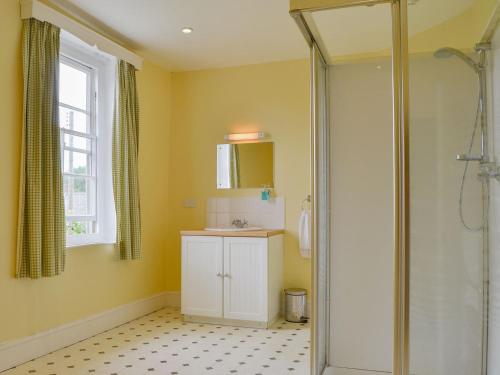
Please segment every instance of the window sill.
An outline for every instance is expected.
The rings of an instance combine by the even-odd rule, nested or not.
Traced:
[[[70,244],[66,244],[66,249],[69,250],[75,250],[81,248],[93,247],[98,246],[116,246],[117,244],[116,242],[96,241],[95,242],[91,242]]]

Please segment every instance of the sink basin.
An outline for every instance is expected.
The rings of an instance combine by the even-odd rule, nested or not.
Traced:
[[[210,231],[224,231],[233,232],[252,231],[260,230],[263,228],[257,227],[243,227],[245,228],[229,227],[225,228],[221,227],[207,227],[209,228],[205,228],[205,230]]]

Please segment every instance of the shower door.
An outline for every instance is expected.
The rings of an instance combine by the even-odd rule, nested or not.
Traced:
[[[320,0],[305,1],[303,9],[293,13],[311,47],[312,83],[313,165],[314,250],[313,255],[314,272],[313,337],[312,374],[365,375],[389,373],[402,374],[407,363],[404,350],[400,350],[406,328],[405,289],[399,286],[405,284],[405,237],[399,234],[405,225],[405,210],[404,149],[405,91],[407,87],[405,63],[405,6],[398,1]],[[366,41],[366,35],[374,36],[375,44]],[[297,6],[302,1],[291,1]]]
[[[489,337],[495,334],[489,321],[490,303],[490,253],[496,246],[494,221],[489,219],[494,213],[495,194],[498,190],[498,181],[493,177],[497,171],[492,124],[488,121],[494,105],[492,93],[488,92],[493,64],[488,38],[481,33],[487,28],[493,9],[480,1],[471,1],[445,8],[446,28],[425,37],[430,31],[423,29],[422,16],[434,9],[430,4],[418,3],[408,9],[409,24],[410,76],[410,223],[410,343],[410,373],[432,375],[473,375],[500,374],[500,368],[491,361],[497,361],[498,353],[490,350]],[[462,26],[457,22],[460,18],[467,21],[468,38],[456,37]],[[469,13],[481,7],[486,17],[466,18]]]

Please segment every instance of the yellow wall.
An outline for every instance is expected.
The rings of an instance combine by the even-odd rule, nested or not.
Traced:
[[[143,225],[143,259],[139,261],[120,261],[117,257],[117,251],[110,246],[92,246],[67,250],[67,269],[61,277],[36,280],[14,278],[17,212],[22,115],[21,25],[18,0],[2,0],[0,15],[0,80],[2,88],[0,92],[0,193],[1,198],[0,215],[0,342],[29,335],[41,331],[161,292],[165,289],[164,269],[167,240],[165,233],[167,205],[169,129],[170,111],[170,73],[157,66],[146,62],[142,71],[137,74],[139,97],[141,108],[140,161],[140,182]]]
[[[422,32],[413,35],[411,28],[412,21],[415,15],[412,11],[412,6],[408,10],[408,15],[410,27],[409,32],[410,35],[408,47],[411,54],[429,54],[442,47],[446,46],[456,48],[468,52],[473,51],[475,44],[481,41],[494,12],[499,3],[499,0],[476,0],[473,5],[462,13],[440,24]],[[333,56],[332,59],[335,63],[349,63],[355,61],[370,60],[391,55],[391,49],[386,49],[380,51],[340,56]]]
[[[229,191],[216,191],[216,145],[222,142],[225,133],[261,130],[267,132],[275,143],[275,194],[286,198],[286,232],[284,246],[285,286],[310,287],[310,262],[300,257],[297,236],[298,220],[301,202],[309,192],[310,169],[309,132],[309,66],[307,61],[301,60],[193,72],[173,73],[172,84],[172,117],[170,165],[169,222],[169,252],[167,258],[167,290],[180,290],[180,229],[204,228],[205,222],[205,204],[208,197],[239,196],[259,196],[260,189],[245,189]],[[197,208],[182,208],[182,200],[196,198]]]
[[[448,46],[463,50],[472,50],[476,43],[480,42],[486,29],[486,27],[497,4],[497,0],[477,0],[472,6],[463,13],[441,24],[423,32],[412,36],[409,40],[409,46],[411,53],[420,53],[432,51],[445,46]],[[410,20],[412,15],[410,6],[409,13]]]
[[[275,159],[276,193],[287,200],[287,234],[285,240],[285,285],[309,287],[309,262],[299,257],[296,228],[301,200],[309,193],[309,99],[308,62],[302,61],[260,65],[212,71],[174,74],[172,79],[178,94],[173,99],[175,131],[170,130],[171,112],[170,108],[171,74],[147,61],[137,76],[141,109],[140,164],[141,201],[143,218],[143,260],[133,262],[119,261],[113,246],[91,246],[67,250],[67,271],[60,277],[36,280],[14,278],[18,190],[22,116],[21,24],[18,0],[4,0],[0,14],[0,81],[2,85],[0,92],[0,130],[1,170],[0,191],[2,202],[0,213],[0,295],[3,302],[0,311],[0,342],[34,334],[165,290],[180,290],[180,247],[178,231],[182,228],[200,228],[204,226],[206,198],[212,196],[257,195],[259,190],[220,193],[215,190],[215,144],[222,142],[224,133],[258,129],[269,132],[275,144]],[[181,203],[184,198],[196,198],[199,205],[197,209],[183,209]]]

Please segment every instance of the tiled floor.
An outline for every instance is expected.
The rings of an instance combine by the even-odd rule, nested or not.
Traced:
[[[166,308],[80,342],[2,373],[2,375],[39,374],[75,375],[88,374],[124,375],[159,374],[197,375],[210,374],[216,375],[231,374],[256,375],[309,374],[309,325],[279,321],[271,330],[232,327],[206,324],[186,323],[182,322],[179,308]]]

